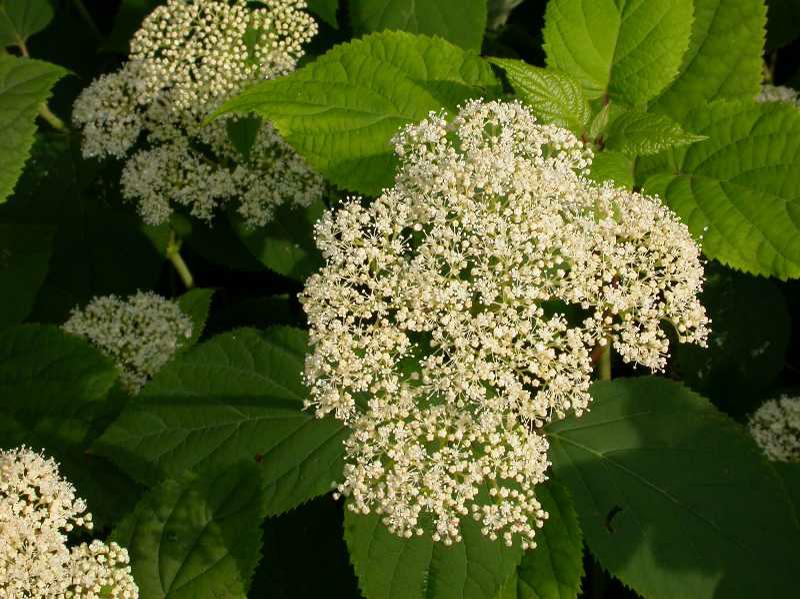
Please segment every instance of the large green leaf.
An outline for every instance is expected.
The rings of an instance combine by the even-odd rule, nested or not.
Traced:
[[[673,349],[673,362],[680,377],[695,390],[710,398],[728,413],[740,417],[756,408],[784,367],[792,329],[791,316],[780,288],[771,281],[737,273],[718,267],[708,274],[701,300],[708,310],[712,323],[707,348],[686,344],[677,344]]]
[[[588,95],[594,98],[604,96],[630,104],[641,104],[658,95],[676,76],[684,53],[689,46],[692,18],[692,0],[551,0],[547,7],[544,35],[548,65],[578,78],[583,84]]]
[[[53,17],[53,9],[50,0],[1,0],[0,5],[0,46],[9,46],[13,45],[24,46],[28,38],[46,27]]]
[[[134,502],[138,493],[138,487],[102,457],[85,453],[92,436],[95,423],[113,408],[107,395],[118,375],[114,365],[83,339],[66,333],[53,326],[23,325],[0,332],[0,448],[9,448],[25,444],[37,451],[41,449],[59,461],[62,474],[75,484],[80,496],[86,499],[99,527],[105,526],[123,514]]]
[[[245,598],[253,572],[260,558],[262,491],[259,481],[259,468],[253,463],[233,465],[220,473],[210,474],[201,478],[188,473],[164,482],[145,496],[130,515],[123,520],[112,538],[128,549],[135,581],[139,587],[141,596],[150,599],[196,599]]]
[[[798,525],[800,525],[800,464],[795,463],[777,462],[773,462],[772,465],[782,482],[791,502]]]
[[[236,233],[255,258],[273,271],[301,282],[323,265],[322,255],[317,248],[313,236],[314,225],[324,210],[324,204],[317,199],[310,207],[303,209],[292,206],[282,205],[276,209],[274,217],[265,227],[251,228],[235,215],[231,215],[231,223]]]
[[[103,401],[117,377],[116,367],[83,339],[66,333],[54,326],[31,325],[21,325],[0,332],[0,408],[12,413],[20,420],[26,423],[35,422],[46,416],[61,418],[76,416],[90,403]]]
[[[307,337],[302,331],[285,327],[276,327],[264,332],[241,329],[214,338],[181,355],[159,372],[97,442],[95,447],[145,483],[152,483],[162,475],[175,476],[188,469],[200,471],[214,470],[247,459],[260,461],[266,496],[266,514],[278,514],[328,490],[341,473],[345,428],[332,418],[318,419],[302,408],[307,392],[301,380]]]
[[[203,333],[207,322],[212,300],[214,293],[214,289],[206,289],[199,288],[189,290],[178,299],[180,310],[192,320],[192,334],[190,339],[184,348],[187,348],[195,345]]]
[[[537,497],[549,516],[544,526],[537,534],[536,539],[537,545],[536,549],[526,551],[517,570],[506,582],[496,599],[575,599],[580,591],[583,572],[583,541],[577,514],[567,491],[561,484],[552,481],[537,488]]]
[[[687,145],[706,139],[706,137],[687,132],[677,123],[663,115],[633,111],[621,113],[607,128],[604,134],[606,148],[613,151],[618,151],[631,156],[656,154],[672,147]]]
[[[382,524],[380,516],[373,513],[366,516],[354,513],[347,509],[345,515],[345,538],[361,589],[366,599],[485,599],[495,595],[520,561],[522,553],[518,545],[512,548],[506,547],[502,541],[491,541],[481,534],[479,525],[470,519],[465,519],[462,524],[462,542],[448,546],[433,542],[429,534],[408,539],[394,535]]]
[[[25,58],[18,58],[8,55],[0,55],[0,203],[4,202],[13,189],[28,157],[36,129],[35,119],[41,106],[49,97],[53,86],[66,72],[63,68],[49,63]]]
[[[105,458],[86,451],[92,435],[90,423],[84,418],[78,418],[56,413],[48,415],[47,411],[27,414],[27,425],[0,408],[0,449],[8,449],[24,445],[54,458],[58,462],[60,473],[76,487],[79,496],[85,500],[92,515],[95,528],[102,530],[109,527],[132,509],[143,490]],[[95,401],[92,406],[101,403]]]
[[[350,0],[349,9],[352,26],[357,33],[365,33],[390,29],[439,36],[461,47],[480,51],[487,20],[487,7],[486,0],[471,0],[467,2],[460,0],[439,0],[433,1],[403,0]]]
[[[111,165],[101,165],[97,162],[82,160],[74,137],[59,135],[37,140],[30,160],[11,200],[0,207],[0,223],[51,226],[56,228],[49,270],[36,302],[32,315],[35,320],[59,323],[64,321],[73,307],[85,304],[94,296],[112,293],[127,295],[141,289],[151,289],[158,280],[164,259],[144,232],[138,215],[120,205],[119,188],[119,172]]]
[[[702,106],[715,99],[753,98],[758,94],[762,77],[762,50],[764,42],[765,10],[763,0],[694,0],[694,17],[689,48],[683,58],[679,76],[659,98],[655,104],[657,108],[679,121],[693,109]]]
[[[800,536],[785,490],[748,435],[740,426],[721,414],[706,400],[677,383],[652,377],[597,383],[591,389],[594,401],[589,412],[580,418],[571,417],[548,426],[554,472],[570,488],[588,547],[608,570],[646,598],[691,597],[697,599],[719,597],[729,599],[761,597],[790,597],[797,591],[794,576],[800,566],[800,556],[795,552]]]
[[[484,93],[487,88],[494,89],[497,83],[489,65],[475,53],[463,50],[441,39],[399,32],[383,32],[338,46],[312,63],[288,76],[255,85],[225,104],[219,113],[257,113],[274,123],[282,135],[316,170],[340,187],[367,194],[377,194],[384,187],[391,185],[396,164],[390,141],[401,126],[425,118],[430,111],[445,108],[453,109],[466,98]]]
[[[631,157],[619,152],[605,150],[595,154],[593,158],[589,176],[593,180],[599,182],[612,181],[616,186],[628,189],[632,189],[634,182],[633,176],[634,168],[634,161]]]
[[[52,250],[54,227],[42,226],[10,225],[0,224],[0,287],[3,291],[0,295],[0,329],[22,322],[31,312],[38,292],[46,276]]]
[[[580,82],[572,77],[556,71],[533,66],[519,60],[499,58],[493,58],[489,61],[504,69],[509,82],[519,97],[525,102],[540,121],[566,127],[580,134],[591,117],[591,111]]]
[[[709,140],[672,151],[672,160],[661,165],[667,172],[647,179],[645,186],[648,191],[658,193],[682,219],[696,238],[703,235],[703,251],[709,257],[746,272],[785,279],[800,276],[800,110],[782,103],[724,102],[693,112],[686,120],[689,130],[709,136]]]

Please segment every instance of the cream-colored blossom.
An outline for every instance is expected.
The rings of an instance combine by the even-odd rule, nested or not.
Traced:
[[[401,130],[394,143],[401,164],[394,185],[368,206],[356,199],[322,217],[315,237],[327,263],[323,269],[308,280],[302,300],[309,319],[311,347],[305,370],[317,416],[331,413],[356,431],[347,443],[347,465],[340,491],[351,496],[352,509],[381,512],[389,528],[400,534],[419,531],[422,514],[432,514],[437,537],[449,542],[459,538],[457,521],[468,514],[478,519],[486,535],[520,539],[530,546],[541,518],[534,487],[545,479],[547,443],[536,427],[571,412],[579,415],[588,407],[593,350],[611,341],[623,360],[661,370],[668,356],[667,324],[681,341],[705,344],[708,320],[698,298],[704,278],[699,249],[684,225],[656,198],[590,182],[582,175],[591,163],[591,153],[568,130],[539,124],[520,103],[471,101],[451,120],[441,113]]]
[[[138,292],[125,300],[113,295],[94,298],[84,309],[74,309],[63,327],[66,332],[86,338],[120,367],[122,384],[134,395],[191,337],[193,326],[190,318],[183,313],[177,303],[150,292]]]
[[[796,106],[800,106],[800,98],[797,90],[784,86],[776,86],[768,84],[763,84],[761,90],[755,101],[760,103],[779,102],[790,104]]]
[[[751,415],[748,425],[750,433],[769,459],[773,461],[790,462],[800,462],[800,397],[791,397],[784,395],[779,398],[767,401]]]
[[[249,226],[262,226],[271,220],[275,208],[283,204],[307,206],[322,194],[323,182],[266,122],[259,125],[253,147],[245,158],[231,144],[225,129],[231,116],[206,124],[205,120],[227,99],[255,82],[280,76],[294,69],[306,43],[318,30],[312,18],[303,12],[304,0],[274,0],[258,9],[241,0],[170,0],[154,10],[132,38],[130,59],[118,72],[100,77],[77,98],[72,118],[83,131],[83,152],[86,157],[113,157],[126,159],[121,183],[124,197],[137,203],[145,223],[156,225],[166,221],[175,206],[184,206],[196,217],[209,221],[219,207],[232,202]]]
[[[92,519],[84,501],[77,497],[74,486],[59,475],[57,462],[25,447],[0,452],[0,599],[81,597],[91,599],[102,597],[117,598],[138,598],[138,589],[131,575],[127,552],[114,543],[107,545],[97,540],[73,548],[69,548],[67,535],[74,527],[92,530]]]

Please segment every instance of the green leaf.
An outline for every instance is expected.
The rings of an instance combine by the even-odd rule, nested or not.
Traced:
[[[178,301],[179,306],[182,312],[190,317],[193,326],[191,338],[183,349],[184,351],[197,343],[205,328],[209,313],[214,292],[214,289],[206,289],[199,288],[189,290],[180,297]]]
[[[0,57],[0,141],[0,199],[0,203],[4,202],[12,191],[22,171],[33,143],[36,129],[35,120],[41,105],[49,98],[53,86],[66,72],[62,67],[41,61],[4,55]]]
[[[56,231],[49,270],[36,302],[31,319],[62,324],[73,307],[86,304],[93,296],[111,294],[128,295],[140,289],[151,289],[158,280],[164,260],[145,233],[139,217],[129,208],[122,207],[119,195],[119,171],[111,164],[105,165],[81,159],[76,138],[60,135],[37,140],[30,160],[11,200],[0,207],[0,223],[19,225],[40,225],[56,227]]]
[[[0,46],[6,47],[14,45],[23,47],[29,37],[43,30],[49,24],[53,17],[53,9],[49,0],[1,0],[0,5]]]
[[[105,458],[91,454],[86,451],[91,434],[90,426],[84,421],[76,418],[60,416],[36,415],[28,419],[30,424],[24,424],[8,413],[0,409],[0,448],[7,449],[25,445],[36,451],[43,451],[58,462],[60,473],[76,487],[79,496],[86,501],[93,518],[96,530],[109,526],[131,510],[143,490],[127,477]]]
[[[571,491],[588,546],[605,568],[645,597],[739,598],[792,596],[796,589],[794,574],[800,567],[800,558],[794,549],[800,540],[800,534],[782,485],[744,429],[714,409],[708,401],[677,383],[651,377],[596,383],[591,390],[594,400],[590,411],[580,418],[571,417],[548,426],[554,473]]]
[[[520,547],[508,548],[500,541],[491,541],[481,534],[479,525],[470,519],[465,519],[462,524],[462,542],[448,547],[441,543],[434,543],[429,534],[408,539],[394,535],[382,524],[380,516],[375,514],[365,516],[345,510],[345,538],[362,592],[367,599],[485,599],[495,595],[520,561],[522,554]]]
[[[672,349],[674,365],[681,378],[695,390],[707,396],[728,413],[737,416],[743,416],[757,407],[757,403],[783,370],[792,330],[791,316],[780,288],[771,281],[717,268],[708,275],[701,299],[709,314],[712,324],[707,348],[686,344],[678,344]]]
[[[606,150],[595,154],[592,163],[589,178],[599,183],[607,181],[612,181],[618,186],[628,189],[632,189],[634,184],[633,173],[634,162],[632,158],[621,153]]]
[[[35,422],[46,416],[61,418],[77,416],[87,403],[103,401],[118,376],[115,366],[82,338],[70,335],[55,326],[32,325],[20,325],[0,333],[0,408],[10,412],[25,423]]]
[[[533,66],[519,60],[496,58],[489,58],[490,62],[504,69],[509,82],[519,97],[527,104],[538,119],[545,123],[552,123],[580,133],[588,123],[591,115],[589,104],[579,81],[565,74],[552,70]]]
[[[463,50],[441,39],[399,32],[383,32],[337,46],[314,62],[288,76],[256,84],[225,104],[217,115],[234,112],[244,114],[257,113],[273,123],[285,139],[320,173],[336,185],[354,191],[373,195],[392,184],[396,163],[390,140],[403,125],[424,119],[429,112],[444,107],[452,110],[465,99],[497,90],[497,81],[488,64],[475,53]]]
[[[580,79],[590,99],[606,96],[624,103],[638,105],[655,97],[676,77],[684,53],[689,46],[692,18],[692,0],[631,0],[623,3],[613,0],[551,0],[547,6],[544,35],[547,65]]]
[[[680,125],[663,115],[632,111],[622,113],[610,124],[605,133],[605,147],[610,150],[617,151],[631,156],[656,154],[672,147],[686,145],[707,139],[707,137],[686,132]]]
[[[644,183],[648,192],[659,194],[687,225],[695,237],[703,236],[703,249],[706,256],[746,272],[785,279],[800,276],[800,110],[782,103],[718,102],[708,108],[696,111],[687,120],[687,127],[710,138],[685,148],[673,150],[671,164],[661,164],[670,172],[651,177]]]
[[[663,93],[654,104],[656,109],[684,124],[683,118],[691,111],[717,99],[753,98],[759,93],[762,76],[762,51],[764,43],[765,9],[763,0],[694,0],[694,17],[689,48],[683,57],[679,76]]]
[[[189,469],[204,472],[221,468],[245,459],[260,461],[266,496],[266,514],[278,514],[328,490],[341,473],[345,428],[332,418],[318,419],[302,406],[307,394],[301,379],[307,335],[296,328],[276,327],[264,332],[242,329],[216,337],[184,353],[162,369],[98,440],[96,450],[112,459],[133,476],[150,485],[161,476],[174,476]]]
[[[800,526],[800,464],[795,463],[773,462],[772,465],[780,478],[788,495],[793,508],[796,520]]]
[[[577,514],[567,491],[562,485],[552,480],[537,488],[537,497],[549,516],[543,527],[536,535],[537,548],[525,552],[516,572],[507,580],[496,599],[575,599],[580,592],[583,573],[583,541]]]
[[[339,1],[337,0],[308,0],[308,10],[321,18],[325,22],[335,28],[338,28],[337,13]]]
[[[368,33],[386,29],[399,30],[441,37],[463,48],[480,51],[487,22],[487,7],[486,0],[472,0],[468,2],[461,0],[438,0],[431,2],[420,2],[416,0],[350,0],[349,7],[351,22],[354,31],[358,33]]]
[[[236,215],[231,215],[231,225],[241,240],[257,260],[272,270],[278,273],[301,282],[323,265],[323,260],[314,240],[313,229],[315,223],[324,211],[324,204],[317,199],[309,208],[302,208],[286,205],[279,206],[275,211],[274,217],[266,226],[258,228],[250,228]]]
[[[225,120],[225,123],[228,136],[232,144],[245,160],[249,159],[250,153],[258,135],[259,130],[262,125],[262,119],[258,117],[247,116]]]
[[[54,228],[45,226],[5,225],[0,223],[0,287],[3,291],[0,295],[0,329],[22,322],[31,312],[38,292],[47,274],[53,244]]]
[[[262,501],[258,467],[252,463],[235,465],[217,473],[200,478],[189,473],[166,481],[142,498],[133,513],[124,519],[111,537],[129,550],[133,575],[142,596],[151,599],[190,599],[245,598],[253,572],[260,558],[261,539]]]

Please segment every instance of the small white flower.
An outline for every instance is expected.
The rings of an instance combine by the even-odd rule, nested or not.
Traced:
[[[779,102],[790,104],[796,106],[800,106],[800,98],[797,90],[789,87],[763,84],[759,95],[757,96],[756,101],[760,103]]]
[[[92,530],[92,519],[83,500],[77,497],[74,486],[59,475],[57,463],[51,458],[47,459],[24,446],[8,451],[0,451],[0,597],[26,597],[49,598],[78,597],[98,599],[102,588],[104,598],[138,598],[138,589],[131,575],[127,551],[114,543],[107,545],[98,540],[72,548],[68,546],[67,533],[76,527]]]
[[[183,313],[177,303],[150,292],[139,292],[124,300],[113,295],[94,298],[83,310],[75,308],[62,328],[69,333],[85,337],[104,354],[117,363],[121,371],[121,383],[134,395],[191,338],[193,326],[190,318]]]
[[[705,344],[708,320],[698,297],[704,279],[699,248],[679,219],[655,198],[591,182],[582,175],[591,163],[591,153],[566,129],[542,125],[519,103],[471,101],[450,121],[441,113],[403,129],[394,141],[400,167],[394,185],[368,206],[355,199],[321,219],[315,235],[327,265],[308,280],[302,299],[309,320],[311,348],[304,371],[311,390],[310,404],[319,416],[331,413],[354,430],[346,444],[347,466],[339,490],[358,512],[378,511],[390,529],[403,536],[418,530],[422,516],[432,515],[435,540],[458,541],[461,518],[475,517],[486,535],[533,546],[535,530],[545,516],[535,498],[535,486],[547,478],[547,442],[536,427],[571,412],[580,415],[588,406],[593,349],[610,341],[624,360],[663,369],[668,354],[667,321],[680,341]]]
[[[767,401],[750,416],[748,427],[752,436],[770,460],[784,462],[800,462],[800,397],[789,397],[785,395],[779,398]]]
[[[300,0],[273,0],[261,8],[251,8],[245,0],[171,0],[152,11],[132,39],[130,59],[118,72],[100,77],[77,98],[72,118],[83,133],[83,152],[86,157],[113,157],[126,159],[121,182],[124,197],[137,203],[145,223],[156,225],[167,221],[175,206],[186,206],[195,217],[209,221],[222,204],[238,202],[238,211],[249,227],[262,226],[271,220],[275,208],[285,203],[306,207],[322,194],[323,182],[266,122],[261,125],[248,158],[243,158],[228,139],[225,118],[205,125],[205,121],[222,103],[256,81],[274,78],[292,71],[303,54],[302,46],[316,34],[317,28],[313,19],[302,11],[306,3]]]

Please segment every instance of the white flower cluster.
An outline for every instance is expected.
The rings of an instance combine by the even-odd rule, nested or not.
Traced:
[[[219,206],[238,199],[239,213],[250,226],[262,226],[271,220],[275,208],[287,202],[306,207],[322,194],[323,182],[279,136],[269,123],[261,123],[248,156],[243,156],[228,139],[226,118],[204,125],[204,119],[229,98],[256,81],[277,77],[293,70],[303,53],[302,47],[318,30],[312,18],[303,12],[305,0],[272,0],[263,8],[250,8],[245,0],[168,0],[166,4],[155,9],[132,39],[130,59],[118,72],[100,77],[78,97],[73,110],[73,121],[82,129],[84,156],[127,158],[122,177],[124,197],[137,202],[145,223],[160,224],[168,218],[174,205],[184,206],[196,217],[209,221]]]
[[[593,350],[610,341],[625,361],[663,369],[668,355],[668,337],[661,324],[668,321],[680,341],[705,344],[708,320],[698,297],[704,279],[699,250],[684,224],[655,198],[591,182],[581,175],[591,162],[591,153],[568,130],[539,124],[521,104],[477,101],[468,102],[451,121],[439,113],[404,129],[394,140],[401,165],[394,185],[366,208],[356,199],[323,217],[315,231],[327,266],[309,279],[302,300],[309,319],[311,348],[304,371],[318,417],[331,413],[354,430],[346,444],[347,464],[339,492],[350,497],[349,506],[359,512],[377,511],[391,530],[402,535],[420,534],[422,515],[433,515],[434,540],[458,541],[460,520],[468,515],[480,522],[484,534],[533,547],[535,530],[546,516],[535,498],[535,486],[546,479],[548,443],[537,427],[570,411],[579,415],[588,405]]]
[[[119,366],[121,373],[121,381],[127,390],[134,394],[191,338],[193,327],[191,319],[183,313],[177,303],[150,292],[139,292],[125,300],[113,295],[94,298],[84,309],[73,309],[70,317],[62,328],[69,333],[84,337]]]
[[[800,95],[795,89],[788,87],[763,84],[759,95],[757,96],[756,101],[760,103],[777,102],[787,103],[796,106],[800,106]]]
[[[24,447],[0,452],[0,599],[16,599],[24,597],[49,598],[138,598],[138,589],[132,577],[127,551],[115,543],[106,544],[97,540],[70,548],[66,534],[75,527],[92,530],[92,519],[83,500],[77,498],[75,488],[58,474],[58,466],[52,458],[48,459]]]
[[[749,420],[748,427],[752,436],[770,460],[775,461],[800,463],[800,397],[789,397],[784,395],[777,399],[773,399],[766,402],[752,414]]]

